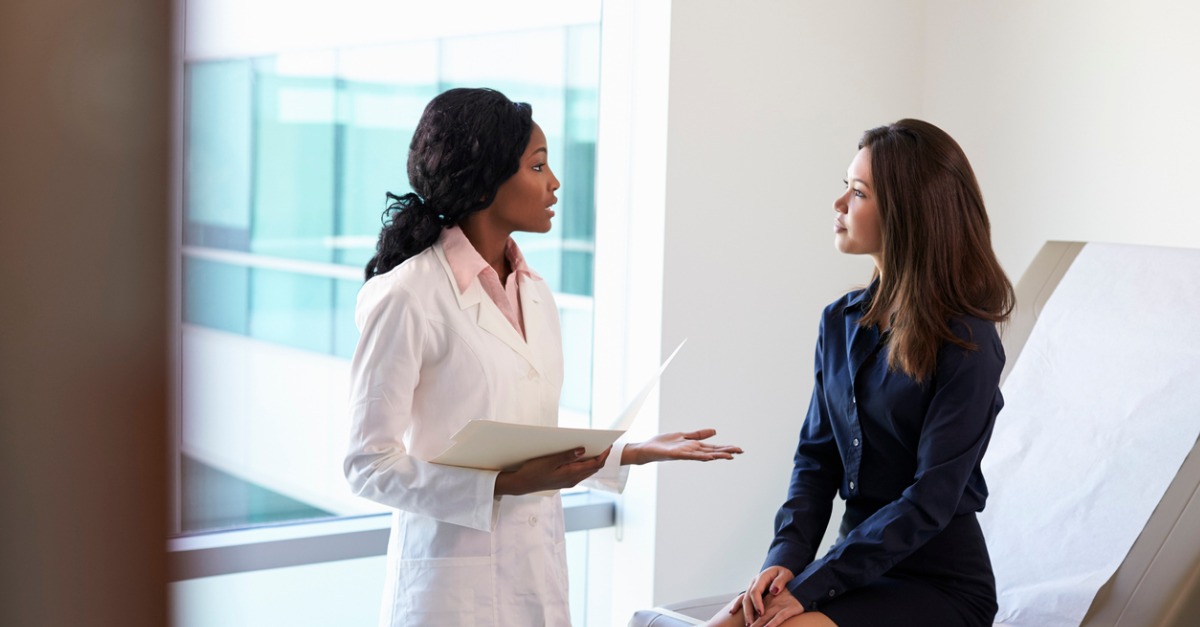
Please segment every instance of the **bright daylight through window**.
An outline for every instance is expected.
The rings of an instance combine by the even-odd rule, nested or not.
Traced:
[[[224,51],[215,35],[206,35],[209,49],[198,53],[185,46],[182,65],[181,198],[179,364],[175,533],[182,537],[259,525],[379,513],[387,509],[352,494],[341,471],[348,440],[348,364],[359,336],[352,318],[365,264],[373,253],[388,193],[409,193],[406,166],[409,141],[426,102],[453,86],[487,86],[530,104],[550,146],[550,166],[562,181],[554,229],[548,234],[514,234],[526,258],[553,290],[562,322],[565,374],[559,422],[565,426],[590,426],[592,352],[594,203],[600,40],[599,3],[591,4],[585,20],[576,9],[557,24],[419,36],[420,28],[398,29],[396,41],[346,42],[247,51],[235,45]],[[200,3],[189,3],[185,16],[203,15],[206,30],[221,31],[220,21]],[[586,533],[569,535],[571,559],[586,561]],[[179,607],[199,607],[184,592],[176,591]],[[195,616],[179,617],[177,623],[211,625]]]

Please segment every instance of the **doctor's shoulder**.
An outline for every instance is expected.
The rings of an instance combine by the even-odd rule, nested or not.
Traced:
[[[363,319],[382,310],[407,310],[408,314],[422,317],[421,312],[445,291],[448,279],[431,250],[427,249],[384,273],[375,276],[365,282],[359,290],[356,303],[356,321],[361,331],[363,327]]]

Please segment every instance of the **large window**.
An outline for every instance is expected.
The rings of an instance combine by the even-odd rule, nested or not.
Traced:
[[[407,146],[424,105],[436,94],[453,86],[486,85],[533,104],[535,118],[548,135],[552,167],[563,181],[559,217],[552,233],[516,235],[529,261],[557,292],[567,360],[563,399],[563,422],[587,426],[590,403],[593,235],[599,28],[596,23],[467,37],[187,63],[185,70],[186,91],[182,271],[182,423],[180,449],[181,532],[373,510],[371,505],[349,495],[339,469],[345,443],[346,364],[358,339],[352,315],[364,265],[371,255],[386,205],[384,191],[405,194]]]
[[[562,182],[554,229],[548,235],[516,234],[527,260],[551,285],[560,310],[566,364],[560,421],[570,426],[589,426],[591,405],[595,180],[600,38],[598,2],[572,4],[561,23],[543,15],[536,26],[499,28],[382,43],[377,33],[368,46],[343,38],[330,45],[251,46],[253,53],[226,52],[205,35],[204,54],[182,53],[179,358],[180,362],[176,553],[225,545],[224,536],[284,529],[250,560],[270,562],[272,550],[287,567],[224,567],[220,548],[173,586],[175,624],[198,627],[261,624],[260,616],[295,624],[330,624],[316,617],[326,609],[348,619],[376,611],[338,610],[341,599],[327,598],[333,610],[302,596],[301,582],[366,577],[364,599],[382,592],[381,557],[320,565],[292,559],[292,546],[309,546],[297,522],[377,514],[386,510],[351,494],[340,469],[348,440],[348,363],[358,338],[352,315],[365,264],[373,251],[388,193],[408,193],[405,165],[410,137],[425,104],[437,93],[456,86],[489,86],[530,104],[550,146],[550,164]],[[573,621],[586,625],[588,533],[568,533]],[[244,6],[211,1],[208,30],[244,31],[247,25],[218,23]],[[184,14],[198,13],[194,2]]]

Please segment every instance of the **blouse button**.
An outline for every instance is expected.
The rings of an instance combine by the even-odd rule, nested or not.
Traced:
[[[836,596],[836,592],[834,589],[830,589],[828,593],[829,598],[830,597],[832,597]]]
[[[538,374],[535,368],[530,368],[527,374],[528,379],[532,380],[536,380],[538,378]]]
[[[532,527],[537,525],[538,520],[536,516],[535,515],[531,515],[528,519],[528,524]]]
[[[850,490],[854,490],[856,485],[854,481],[850,481],[849,484],[849,488]]]
[[[860,445],[860,441],[857,437],[852,440],[852,446],[857,447]]]

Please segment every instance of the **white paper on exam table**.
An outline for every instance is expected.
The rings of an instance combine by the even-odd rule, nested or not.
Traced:
[[[992,492],[980,518],[990,551],[1000,601],[996,625],[1027,627],[1079,626],[1099,589],[1120,566],[1200,434],[1200,391],[1194,383],[1200,368],[1200,325],[1186,323],[1187,312],[1200,309],[1200,256],[1190,250],[1091,244],[1084,247],[1046,304],[1002,390],[1007,404],[998,416],[988,452],[981,465]]]
[[[470,421],[451,437],[453,445],[431,461],[439,464],[493,470],[502,470],[514,467],[526,460],[569,450],[581,446],[585,448],[584,458],[598,455],[615,442],[632,424],[635,417],[668,366],[685,343],[686,338],[663,363],[659,369],[646,383],[621,414],[614,420],[610,429],[588,429],[542,426],[483,420]]]

